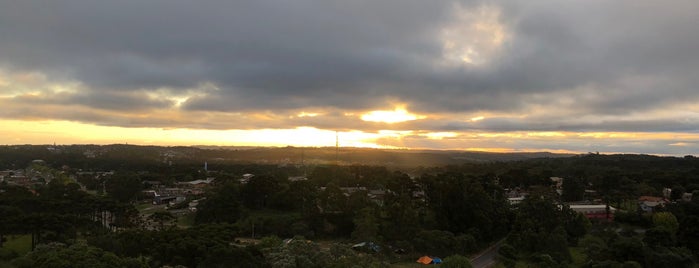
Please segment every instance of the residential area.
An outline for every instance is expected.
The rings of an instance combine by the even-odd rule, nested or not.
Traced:
[[[24,267],[44,254],[70,254],[74,249],[108,252],[127,266],[164,267],[168,266],[203,267],[221,258],[243,257],[245,267],[311,267],[349,267],[352,262],[371,267],[415,267],[461,263],[478,267],[596,267],[600,265],[639,267],[693,267],[697,248],[694,239],[699,221],[698,208],[699,174],[694,173],[699,163],[693,157],[670,158],[630,155],[586,155],[513,161],[464,162],[460,165],[399,168],[357,164],[343,165],[314,165],[285,160],[264,164],[229,161],[225,158],[191,157],[184,153],[193,149],[160,148],[158,153],[147,153],[152,149],[130,146],[116,155],[79,153],[81,158],[60,158],[76,148],[56,148],[29,160],[0,158],[0,202],[3,226],[2,264],[8,267]],[[192,248],[202,243],[222,249],[220,254]],[[90,148],[90,152],[106,151],[102,148]]]

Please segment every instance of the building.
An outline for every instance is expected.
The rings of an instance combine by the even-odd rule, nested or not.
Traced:
[[[611,206],[606,205],[602,204],[600,205],[571,205],[569,206],[572,210],[582,214],[589,219],[602,219],[613,220],[614,213],[617,209]]]
[[[639,207],[643,212],[647,212],[651,213],[656,211],[661,208],[662,208],[668,203],[667,199],[663,197],[645,196],[641,196],[638,200]]]

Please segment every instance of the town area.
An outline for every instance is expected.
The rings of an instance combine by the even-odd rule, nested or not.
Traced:
[[[488,155],[479,161],[477,155],[469,157],[422,154],[432,165],[414,165],[420,159],[412,154],[407,165],[396,159],[407,152],[372,149],[346,149],[321,156],[318,148],[242,149],[118,145],[108,146],[46,146],[0,146],[0,267],[43,267],[47,262],[60,268],[91,263],[98,267],[248,267],[420,267],[431,264],[446,267],[695,267],[699,249],[699,160],[692,156],[664,157],[641,155],[603,155],[597,154],[528,156]],[[361,162],[360,154],[383,155],[369,163]]]

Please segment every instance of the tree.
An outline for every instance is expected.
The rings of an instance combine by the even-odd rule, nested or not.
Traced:
[[[460,255],[452,255],[450,256],[445,258],[440,266],[440,267],[445,268],[471,268],[474,266],[472,266],[470,261],[467,257]]]
[[[294,237],[291,241],[284,246],[273,249],[267,256],[270,263],[273,268],[300,268],[304,267],[315,268],[327,267],[331,258],[326,253],[321,250],[319,245],[302,237]]]
[[[643,262],[645,258],[643,252],[643,242],[639,238],[635,237],[619,237],[610,242],[609,248],[614,259],[620,261],[629,260],[639,262]]]
[[[654,214],[653,213],[652,219],[653,225],[656,227],[661,227],[666,229],[670,231],[673,235],[676,234],[679,228],[679,224],[677,219],[673,213],[669,212],[659,212]]]
[[[651,249],[647,248],[646,250],[647,262],[647,267],[667,267],[688,268],[695,267],[695,263],[692,255],[690,251],[685,248],[655,248]]]
[[[23,212],[17,207],[11,206],[0,205],[0,248],[2,248],[4,240],[4,235],[13,233],[18,231],[19,225],[21,224],[19,220]]]
[[[118,172],[106,179],[105,184],[105,189],[108,195],[117,200],[121,202],[129,202],[135,200],[141,192],[143,186],[139,178],[136,174],[130,173]]]
[[[600,260],[606,260],[611,259],[611,253],[609,248],[605,240],[597,236],[591,235],[587,235],[579,241],[579,246],[583,248],[587,256],[588,262],[596,262]]]
[[[159,211],[150,215],[148,218],[158,224],[157,226],[158,230],[162,230],[166,228],[165,227],[166,223],[171,224],[173,223],[171,222],[177,218],[171,213],[167,211]]]
[[[585,190],[585,186],[583,180],[575,177],[565,178],[562,184],[562,194],[561,199],[565,202],[569,202],[582,200],[584,195]]]
[[[515,267],[517,258],[517,253],[515,248],[510,245],[506,243],[501,245],[498,251],[497,259],[507,268],[511,268]]]
[[[684,219],[680,225],[678,236],[680,244],[686,247],[694,252],[699,255],[699,239],[697,239],[699,236],[699,216],[691,215]]]
[[[565,229],[566,215],[576,215],[565,213],[566,208],[559,208],[550,197],[534,193],[520,204],[510,237],[508,238],[510,243],[521,252],[531,254],[535,256],[541,256],[538,260],[544,262],[540,265],[548,265],[545,261],[551,257],[556,263],[569,262],[571,259],[567,244],[568,234]]]
[[[683,194],[686,192],[686,188],[680,185],[675,185],[677,186],[672,187],[671,191],[671,195],[670,199],[673,200],[679,200],[681,199]]]
[[[567,238],[566,232],[562,226],[559,226],[553,230],[553,231],[544,242],[544,248],[543,252],[547,253],[549,255],[555,260],[559,263],[568,262],[572,261],[572,257],[568,249]]]
[[[273,196],[278,192],[283,189],[281,186],[280,180],[270,175],[259,175],[251,178],[249,182],[241,187],[240,195],[241,195],[243,203],[247,208],[254,209],[259,209],[266,208],[269,204]]]
[[[371,207],[366,207],[358,212],[353,220],[355,227],[351,237],[357,241],[368,241],[377,240],[379,231],[379,221],[376,215],[375,209]]]
[[[230,182],[221,185],[218,189],[214,189],[207,195],[206,199],[202,200],[197,207],[197,212],[195,218],[195,224],[210,223],[235,223],[240,218],[242,211],[240,203],[238,199],[238,191],[236,185]]]
[[[647,230],[644,237],[643,242],[647,244],[648,246],[657,248],[660,247],[670,247],[674,246],[676,242],[675,237],[672,231],[665,227],[654,227],[654,228]]]
[[[577,245],[579,239],[587,233],[591,226],[589,219],[582,214],[575,211],[564,205],[562,208],[562,212],[563,220],[564,227],[568,235],[569,242],[573,245]]]
[[[62,244],[55,243],[53,244],[42,245],[35,250],[24,256],[13,261],[12,263],[19,268],[40,268],[44,267],[49,268],[99,268],[122,267],[149,267],[142,260],[127,258],[121,258],[113,253],[94,247],[79,243],[69,246]]]

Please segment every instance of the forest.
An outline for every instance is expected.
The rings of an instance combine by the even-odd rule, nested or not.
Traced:
[[[380,155],[367,163],[340,157],[338,151],[324,150],[326,157],[313,156],[316,149],[282,148],[264,153],[250,151],[251,158],[244,158],[245,150],[211,149],[183,147],[120,146],[10,146],[0,147],[0,171],[6,170],[0,189],[0,246],[0,267],[385,267],[405,265],[424,255],[443,257],[445,267],[468,267],[467,260],[493,245],[498,245],[496,261],[498,267],[695,267],[699,251],[699,160],[692,156],[666,157],[643,155],[602,155],[594,153],[573,156],[539,154],[523,156],[491,155],[478,159],[479,153],[413,153],[370,150],[364,153]],[[188,196],[188,200],[197,200],[196,209],[185,212],[186,202],[150,213],[150,200],[141,194],[153,184],[175,187],[179,182],[216,178],[201,194]],[[590,219],[570,208],[570,204],[592,202],[617,208],[612,219]],[[665,189],[672,189],[666,204],[649,213],[638,208],[637,201],[640,196],[663,196]],[[30,186],[20,186],[9,182],[20,173],[38,179]],[[9,246],[16,237],[27,237],[29,250],[21,251]],[[507,200],[514,190],[528,194],[521,203],[513,204]],[[559,192],[550,177],[565,178]],[[690,200],[680,201],[684,193],[693,194]],[[407,154],[412,155],[406,163],[398,161]],[[431,159],[419,164],[420,155]],[[96,177],[95,172],[110,172]],[[249,181],[240,179],[250,173]]]

